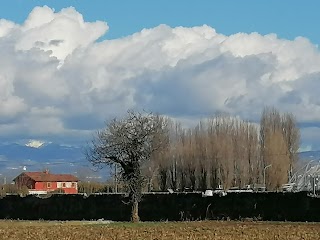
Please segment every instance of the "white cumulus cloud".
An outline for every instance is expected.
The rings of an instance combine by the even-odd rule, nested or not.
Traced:
[[[180,27],[173,28],[163,25],[150,29],[144,29],[132,35],[120,39],[97,41],[109,30],[106,22],[86,22],[81,14],[71,7],[57,12],[47,6],[34,8],[23,24],[19,24],[0,18],[0,135],[4,138],[47,139],[58,139],[65,142],[77,139],[87,140],[92,130],[102,126],[105,119],[124,113],[129,108],[146,109],[189,121],[222,111],[257,121],[263,107],[267,105],[277,106],[281,111],[292,111],[301,123],[308,123],[304,128],[304,136],[309,136],[308,128],[316,128],[320,120],[320,103],[317,90],[320,86],[320,50],[305,37],[298,37],[293,40],[280,39],[274,34],[262,35],[258,33],[239,33],[228,36],[218,33],[212,26]]]

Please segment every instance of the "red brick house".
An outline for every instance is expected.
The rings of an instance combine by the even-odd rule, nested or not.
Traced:
[[[31,194],[46,193],[57,190],[61,190],[67,194],[74,194],[78,193],[78,179],[74,176],[70,174],[52,174],[47,171],[42,172],[24,172],[19,175],[13,180],[19,189],[20,188],[26,185],[29,190],[30,195]]]

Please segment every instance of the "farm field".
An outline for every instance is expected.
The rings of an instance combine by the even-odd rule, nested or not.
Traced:
[[[215,239],[228,240],[233,239],[246,240],[289,239],[294,240],[298,239],[311,240],[315,240],[320,239],[320,223],[300,223],[278,222],[246,222],[224,221],[185,222],[164,222],[156,223],[148,222],[135,224],[127,223],[112,223],[105,221],[88,222],[88,221],[53,222],[39,221],[8,221],[0,221],[0,239],[37,239],[41,240],[46,239],[62,240],[107,239],[164,239],[176,240],[177,239]]]

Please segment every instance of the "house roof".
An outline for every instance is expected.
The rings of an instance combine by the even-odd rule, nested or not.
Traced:
[[[26,175],[32,179],[37,182],[75,182],[79,181],[78,178],[70,174],[52,174],[48,172],[26,172],[22,173],[18,176],[24,175],[22,174]],[[18,178],[16,177],[14,180],[15,180]]]

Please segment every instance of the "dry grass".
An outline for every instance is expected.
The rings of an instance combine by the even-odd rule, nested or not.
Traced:
[[[218,222],[214,221],[200,222],[182,222],[172,223],[168,222],[156,223],[142,223],[138,224],[124,223],[88,222],[42,222],[35,221],[31,222],[25,221],[0,221],[0,239],[37,239],[41,240],[45,239],[64,240],[105,239],[168,239],[172,240],[181,239],[219,239],[227,240],[231,239],[244,240],[288,239],[293,240],[300,239],[309,240],[315,240],[320,239],[320,223],[287,223],[265,222]]]

